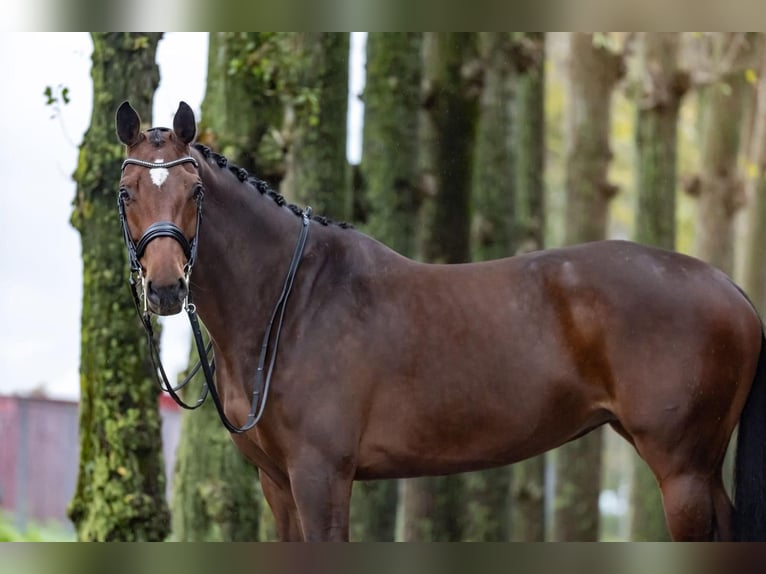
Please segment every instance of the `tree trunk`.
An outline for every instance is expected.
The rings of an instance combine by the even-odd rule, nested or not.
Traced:
[[[766,311],[766,267],[763,256],[766,243],[766,51],[762,51],[757,90],[757,98],[751,143],[748,151],[747,170],[748,176],[746,185],[748,205],[747,218],[747,232],[745,244],[745,263],[743,271],[743,287],[762,314]]]
[[[545,97],[545,33],[526,33],[517,39],[520,45],[524,63],[516,81],[514,124],[515,184],[516,189],[515,216],[516,228],[514,249],[518,252],[534,251],[544,248],[545,214],[544,190],[545,140],[544,105]],[[543,541],[545,537],[545,454],[514,464],[512,468],[511,511],[511,540],[523,542]]]
[[[369,33],[367,43],[367,71],[364,95],[365,109],[362,170],[369,212],[366,231],[398,252],[413,258],[416,253],[417,216],[420,204],[418,184],[418,119],[422,70],[421,57],[422,33]]]
[[[732,275],[734,264],[734,217],[744,202],[743,183],[739,176],[738,161],[743,100],[746,84],[743,77],[737,75],[705,87],[701,94],[702,129],[701,140],[701,170],[695,191],[698,196],[697,228],[695,234],[695,255]]]
[[[702,88],[700,93],[701,123],[701,169],[695,192],[698,197],[698,225],[695,237],[695,254],[699,257],[729,274],[733,274],[734,262],[734,217],[744,203],[744,191],[738,168],[738,163],[745,96],[748,86],[742,70],[751,60],[759,42],[748,42],[742,37],[744,44],[731,70],[716,81]],[[741,36],[734,33],[721,33],[716,35],[722,45],[729,45]]]
[[[90,126],[81,145],[78,166],[74,176],[78,184],[71,221],[81,234],[83,266],[82,340],[81,346],[80,462],[76,493],[67,511],[82,541],[162,541],[168,534],[170,517],[165,500],[165,480],[158,406],[158,391],[152,375],[144,338],[127,284],[127,255],[121,234],[115,196],[119,181],[123,150],[114,133],[114,114],[121,100],[128,98],[144,119],[151,119],[151,102],[160,78],[154,57],[161,34],[113,33],[93,33],[92,77],[95,96]]]
[[[595,45],[593,34],[571,33],[570,38],[570,54],[568,84],[566,183],[567,200],[565,237],[568,244],[604,239],[606,235],[609,202],[617,189],[607,181],[607,169],[612,156],[609,145],[610,107],[613,89],[623,72],[622,58],[602,45]],[[560,448],[556,451],[556,465],[557,469],[554,508],[554,540],[592,541],[598,539],[602,433],[600,429]]]
[[[638,207],[636,217],[636,241],[671,250],[675,248],[677,124],[681,100],[688,86],[688,76],[678,69],[679,33],[645,33],[642,38],[641,53],[640,85],[636,95],[638,113],[636,126]],[[631,536],[632,540],[665,541],[669,538],[657,481],[645,463],[633,452],[633,471],[631,485]]]
[[[365,106],[362,171],[366,189],[366,201],[368,210],[366,231],[401,254],[414,258],[419,201],[417,181],[418,159],[417,120],[420,102],[421,56],[422,33],[369,33],[367,43],[367,70],[364,96]],[[353,492],[351,511],[351,537],[356,540],[373,541],[390,541],[395,539],[395,524],[398,493],[397,480],[356,483]]]
[[[421,159],[423,187],[426,195],[423,218],[422,257],[427,261],[445,263],[464,262],[470,260],[469,203],[473,152],[476,130],[481,69],[476,50],[476,35],[472,33],[427,33],[424,42],[424,80],[423,103],[425,109],[421,124]]]
[[[468,214],[473,150],[476,130],[478,86],[476,52],[476,35],[472,33],[425,33],[423,48],[424,60],[423,107],[420,125],[420,164],[422,172],[421,186],[427,196],[423,207],[420,244],[420,255],[428,261],[450,263],[466,261],[470,258],[469,221]],[[461,485],[460,477],[438,477],[405,480],[401,482],[397,537],[407,541],[448,540],[460,539],[461,534],[455,522],[455,505]]]
[[[680,102],[688,86],[688,76],[678,69],[679,34],[675,33],[645,33],[641,49],[641,71],[640,84],[636,96],[638,111],[636,129],[638,207],[636,221],[636,241],[672,250],[675,246],[675,230],[677,127]]]
[[[246,461],[236,448],[224,427],[213,404],[209,402],[198,410],[184,412],[176,462],[172,505],[174,538],[181,541],[251,541],[261,539],[261,516],[264,527],[272,522],[270,511],[258,487],[258,470]],[[264,72],[264,64],[257,58],[269,54],[276,60],[283,49],[284,39],[273,33],[210,33],[207,87],[202,107],[201,138],[225,153],[228,159],[262,177],[265,172],[275,184],[281,179],[281,156],[262,154],[259,150],[276,149],[274,133],[283,117],[281,96],[274,94],[273,74]],[[188,370],[199,360],[193,347]]]
[[[300,55],[298,83],[300,90],[292,101],[288,103],[288,137],[292,144],[288,156],[288,173],[281,188],[284,194],[302,205],[311,205],[315,213],[337,220],[351,219],[352,211],[348,164],[346,157],[346,141],[348,98],[349,33],[299,33],[294,35],[294,50]]]
[[[479,102],[479,112],[474,156],[472,206],[472,252],[474,260],[486,260],[510,256],[513,252],[514,234],[514,185],[513,130],[512,121],[514,101],[515,65],[514,33],[487,32],[479,34],[479,47],[483,70],[483,86]]]
[[[289,40],[286,34],[267,32],[211,32],[209,39],[209,52],[206,91],[203,104],[198,139],[224,155],[231,161],[270,183],[276,190],[284,176],[285,168],[286,143],[283,131],[285,94],[293,90],[292,79],[285,61]]]
[[[255,541],[260,539],[260,517],[269,511],[258,486],[258,470],[239,453],[222,424],[214,404],[209,399],[205,405],[194,411],[187,411],[183,414],[180,437],[177,451],[173,487],[172,510],[172,531],[174,540],[186,542],[227,541]],[[186,402],[194,402],[199,395],[199,386],[193,383],[183,393]],[[192,346],[188,373],[198,361],[196,348]]]

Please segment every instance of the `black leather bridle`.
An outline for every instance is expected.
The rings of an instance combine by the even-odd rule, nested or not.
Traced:
[[[226,416],[214,382],[215,366],[214,358],[209,359],[212,349],[212,342],[205,346],[195,306],[192,300],[190,277],[196,259],[202,220],[202,206],[204,195],[201,188],[195,195],[197,211],[195,236],[189,241],[181,229],[171,221],[161,221],[154,223],[147,228],[137,243],[133,241],[128,226],[124,200],[121,193],[118,194],[118,209],[125,243],[129,254],[130,268],[129,282],[136,309],[145,331],[150,356],[160,388],[169,394],[178,405],[185,409],[191,410],[201,407],[209,393],[212,397],[222,423],[231,433],[243,433],[253,428],[263,416],[277,354],[279,340],[287,303],[308,237],[311,210],[310,206],[303,211],[301,232],[287,273],[282,291],[267,326],[261,348],[252,395],[251,407],[246,423],[239,427],[230,422]],[[171,237],[179,243],[187,259],[184,269],[187,294],[183,304],[191,326],[199,361],[181,383],[174,387],[169,381],[161,361],[156,342],[144,284],[143,267],[140,262],[148,243],[159,237]],[[168,162],[153,163],[133,158],[124,159],[122,170],[128,165],[136,165],[150,169],[169,168],[191,162],[197,170],[200,164],[190,155]],[[201,368],[205,381],[199,398],[194,404],[187,404],[176,393],[191,381]],[[272,328],[276,325],[268,368],[264,370],[272,337]],[[137,290],[140,282],[141,293]]]

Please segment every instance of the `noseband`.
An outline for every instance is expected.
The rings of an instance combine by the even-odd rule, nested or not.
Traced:
[[[286,306],[308,237],[311,209],[307,207],[302,214],[302,228],[285,279],[282,291],[267,326],[261,348],[252,394],[250,411],[244,425],[238,427],[229,421],[224,412],[222,404],[214,383],[215,361],[208,358],[212,349],[212,342],[205,346],[195,307],[191,300],[190,274],[196,261],[198,242],[201,227],[203,193],[195,194],[197,206],[197,223],[194,237],[190,242],[178,226],[168,221],[160,221],[149,225],[136,245],[129,231],[123,198],[118,193],[118,209],[125,242],[129,255],[131,271],[129,281],[136,309],[146,333],[149,352],[161,390],[169,393],[175,402],[183,408],[191,410],[201,407],[210,392],[224,427],[232,433],[242,433],[253,428],[261,419],[265,407],[275,363]],[[169,381],[161,361],[147,304],[146,290],[143,286],[143,268],[140,261],[148,244],[157,237],[171,237],[179,243],[187,259],[184,269],[187,292],[184,307],[189,319],[195,344],[200,360],[181,383],[174,387]],[[188,405],[176,393],[191,381],[201,367],[205,381],[200,396],[195,404]],[[169,162],[154,163],[132,158],[124,159],[122,169],[131,164],[151,169],[172,167],[191,162],[198,170],[199,166],[195,158],[187,156]],[[143,310],[142,314],[136,279],[140,280],[142,286]],[[266,366],[267,354],[271,358]],[[272,328],[276,329],[272,339]]]

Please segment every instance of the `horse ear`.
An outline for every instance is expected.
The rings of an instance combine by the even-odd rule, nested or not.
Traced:
[[[140,117],[136,111],[131,106],[128,101],[124,101],[119,107],[116,113],[116,129],[119,140],[126,145],[130,146],[136,142],[140,134],[140,128],[141,122]]]
[[[173,128],[178,138],[186,144],[188,144],[192,142],[196,134],[196,124],[194,114],[189,105],[182,101],[181,101],[174,117]]]

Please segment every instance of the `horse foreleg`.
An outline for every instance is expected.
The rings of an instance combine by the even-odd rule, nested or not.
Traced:
[[[303,537],[295,501],[289,489],[279,486],[263,472],[260,473],[261,484],[264,496],[270,507],[274,517],[278,536],[281,541],[302,541]]]
[[[349,541],[349,509],[353,474],[327,461],[303,458],[299,464],[289,470],[293,494],[297,507],[304,541]]]

